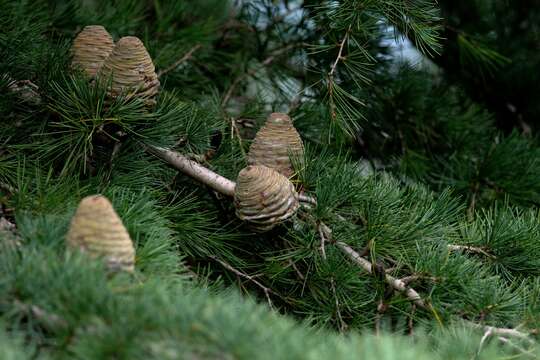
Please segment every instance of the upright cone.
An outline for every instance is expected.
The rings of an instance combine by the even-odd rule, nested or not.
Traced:
[[[304,153],[304,149],[302,141],[289,116],[282,113],[271,113],[264,126],[260,129],[251,145],[248,157],[248,165],[263,165],[274,169],[286,177],[292,177],[294,170],[291,161],[291,156],[302,159]]]
[[[293,184],[285,177],[276,171],[265,166],[248,166],[239,172],[235,189],[234,200],[237,216],[242,220],[248,222],[253,229],[262,232],[269,230],[279,223],[294,215],[299,206],[298,195],[294,188]]]
[[[73,218],[66,239],[68,247],[75,249],[79,249],[93,257],[103,257],[105,260],[109,269],[114,270],[120,270],[133,271],[135,260],[135,250],[131,239],[121,220],[106,197],[99,195],[95,195],[86,197],[81,201]]]
[[[103,26],[97,25],[91,25],[85,27],[76,37],[73,42],[71,49],[72,57],[72,67],[81,68],[89,77],[94,78],[104,62],[114,49],[114,43],[112,37]]]
[[[149,105],[155,105],[154,99],[159,90],[160,84],[151,58],[141,40],[136,37],[130,36],[120,38],[113,51],[104,63],[100,72],[100,76],[106,79],[112,78],[111,91],[111,96],[116,97],[122,94],[129,97],[137,97],[141,98]]]

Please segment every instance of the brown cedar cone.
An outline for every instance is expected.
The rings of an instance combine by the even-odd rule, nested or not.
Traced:
[[[294,172],[290,157],[296,157],[301,161],[305,150],[300,136],[294,127],[289,116],[282,113],[271,113],[264,126],[260,129],[251,145],[248,156],[248,165],[263,165],[274,169],[285,176],[290,178]]]
[[[72,67],[77,67],[82,69],[89,77],[94,78],[104,62],[114,49],[114,43],[112,37],[103,26],[97,25],[91,25],[85,27],[76,37],[73,42],[71,49],[72,57]]]
[[[265,166],[248,166],[240,171],[237,180],[235,189],[234,200],[236,210],[236,214],[240,219],[248,222],[254,230],[262,232],[269,230],[279,223],[287,219],[295,214],[299,206],[298,195],[294,188],[293,184],[285,177],[276,171]]]
[[[121,220],[106,197],[99,195],[93,195],[82,199],[72,219],[69,231],[66,238],[67,246],[73,249],[79,249],[93,257],[104,257],[108,268],[115,271],[120,270],[133,271],[135,260],[135,250],[131,239]]]
[[[107,80],[112,76],[111,93],[111,97],[116,97],[122,94],[128,97],[137,97],[143,99],[147,105],[155,105],[154,99],[159,90],[160,84],[151,58],[141,40],[136,37],[130,36],[120,38],[111,54],[104,63],[99,74],[103,79]]]

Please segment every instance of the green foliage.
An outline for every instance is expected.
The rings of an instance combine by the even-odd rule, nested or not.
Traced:
[[[487,256],[495,272],[511,280],[516,276],[525,276],[538,275],[539,268],[538,263],[539,256],[538,233],[538,210],[524,210],[508,208],[503,203],[491,209],[483,211],[475,221],[463,227],[463,238],[471,242],[467,244],[486,250],[486,254],[481,253],[477,256]]]
[[[35,345],[40,345],[39,358],[68,356],[79,358],[114,357],[121,358],[213,358],[218,355],[242,359],[255,358],[268,358],[323,359],[329,357],[348,359],[353,355],[386,359],[441,359],[470,356],[478,352],[479,358],[492,359],[511,355],[511,350],[497,349],[492,342],[480,347],[480,336],[458,326],[452,331],[420,332],[412,339],[386,335],[381,337],[352,335],[346,338],[321,330],[309,329],[303,324],[297,324],[231,292],[214,294],[206,290],[193,288],[188,284],[174,279],[140,282],[132,277],[121,274],[108,279],[99,262],[91,262],[79,256],[65,254],[45,248],[35,248],[29,244],[16,252],[4,251],[0,252],[2,272],[9,275],[0,283],[3,296],[2,305],[17,304],[4,318],[10,329],[24,331],[32,346],[23,348],[13,348],[21,341],[13,342],[2,336],[4,358],[22,359],[27,357]]]
[[[23,346],[23,341],[20,335],[16,336],[9,334],[5,331],[5,327],[3,323],[0,329],[0,358],[7,360],[22,360],[31,358],[30,354],[33,352],[33,349],[28,346],[29,345]],[[40,359],[47,359],[44,356]]]
[[[388,38],[407,39],[428,57],[447,50],[440,33],[444,24],[435,1],[348,0],[342,1],[114,1],[0,1],[0,87],[3,93],[0,103],[0,274],[0,357],[65,358],[298,358],[302,359],[351,358],[413,359],[502,358],[538,353],[538,347],[525,339],[497,340],[496,335],[484,335],[482,325],[517,328],[526,332],[538,328],[539,301],[538,258],[539,148],[536,138],[498,129],[497,117],[472,100],[444,71],[402,63],[387,45]],[[318,202],[303,206],[292,219],[263,234],[254,233],[234,215],[233,201],[194,181],[151,154],[149,146],[169,148],[232,180],[247,163],[246,156],[253,137],[270,111],[289,111],[306,145],[305,159],[295,159],[295,187]],[[140,100],[108,95],[109,79],[88,80],[70,68],[69,44],[79,30],[89,24],[103,24],[116,40],[125,35],[140,36],[153,58],[162,84],[155,108],[149,108]],[[110,199],[136,246],[136,268],[133,274],[109,274],[101,262],[65,249],[64,241],[73,213],[83,196],[102,193]],[[495,74],[511,64],[484,39],[462,33],[462,64]],[[426,301],[427,307],[416,307],[403,293],[390,287],[384,276],[403,280]],[[30,102],[12,87],[18,80],[32,80],[36,97]],[[371,274],[350,259],[339,246],[349,246],[371,264]],[[372,335],[374,326],[384,335]],[[349,332],[346,337],[332,331]]]

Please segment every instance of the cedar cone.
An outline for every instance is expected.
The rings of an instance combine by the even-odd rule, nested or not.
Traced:
[[[137,97],[143,99],[147,105],[155,105],[154,99],[158,92],[160,84],[151,58],[141,40],[136,37],[130,36],[120,38],[111,54],[103,64],[99,75],[107,79],[112,76],[111,93],[112,98],[121,95],[125,95],[129,97]]]
[[[283,175],[290,178],[294,172],[290,157],[292,156],[302,160],[304,149],[300,136],[294,127],[289,116],[282,113],[271,113],[264,126],[258,132],[250,148],[248,156],[248,165],[263,165],[274,169]]]
[[[269,230],[279,223],[294,215],[299,206],[298,195],[293,185],[287,178],[271,168],[255,165],[257,166],[249,166],[241,170],[238,176],[235,189],[234,200],[236,210],[236,214],[240,219],[248,222],[254,230],[262,232]]]
[[[91,25],[85,27],[76,37],[73,42],[71,49],[72,57],[72,67],[80,67],[90,78],[94,78],[104,62],[113,50],[114,44],[112,37],[103,26],[97,25]]]
[[[68,247],[75,249],[79,249],[93,257],[103,257],[107,263],[107,267],[112,270],[120,270],[133,271],[135,260],[135,250],[131,239],[121,220],[106,197],[99,195],[95,195],[86,197],[82,199],[71,222],[70,228],[67,235],[66,240]]]

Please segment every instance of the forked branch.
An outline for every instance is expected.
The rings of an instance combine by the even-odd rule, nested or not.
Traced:
[[[217,174],[197,163],[176,152],[165,149],[153,147],[148,147],[148,150],[172,165],[179,170],[191,176],[212,188],[226,195],[230,195],[234,193],[235,183]],[[339,241],[335,241],[331,239],[331,230],[327,225],[320,223],[320,229],[324,234],[325,239],[323,243],[328,242],[336,246],[352,261],[369,274],[373,274],[374,270],[373,265],[347,244]],[[404,281],[385,274],[384,279],[393,289],[403,294],[415,305],[421,308],[433,311],[432,305],[425,301],[416,290],[408,286]],[[510,337],[522,339],[528,342],[532,342],[528,333],[509,328],[500,328],[469,322],[466,323],[476,328],[480,328],[500,338],[506,338]],[[256,284],[262,288],[266,295],[271,291],[261,284]],[[236,273],[235,269],[231,269],[226,265],[222,263],[223,266]],[[246,278],[246,274],[238,275]],[[253,281],[254,279],[247,278]]]

